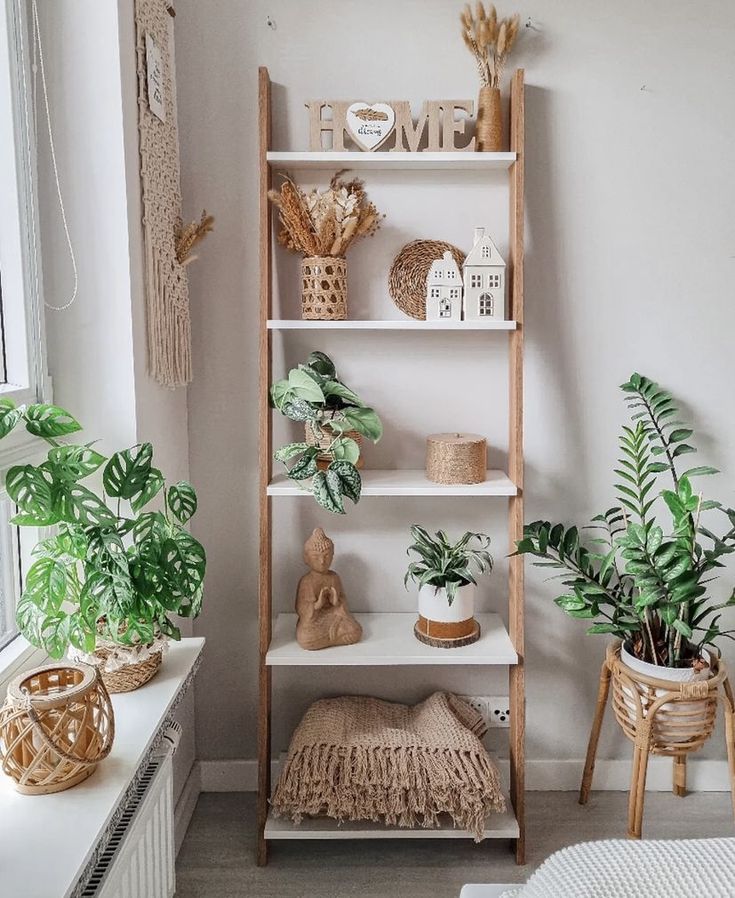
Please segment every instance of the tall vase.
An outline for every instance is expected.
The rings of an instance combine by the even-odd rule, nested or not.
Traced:
[[[479,91],[476,136],[476,151],[491,152],[499,152],[503,150],[503,129],[502,110],[500,89],[484,85]]]

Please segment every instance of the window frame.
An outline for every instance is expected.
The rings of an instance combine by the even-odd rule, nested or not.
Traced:
[[[0,142],[0,214],[4,225],[0,259],[2,315],[6,353],[5,376],[0,384],[0,398],[11,398],[18,404],[51,401],[52,393],[47,371],[36,165],[36,143],[33,112],[32,75],[29,47],[30,24],[27,0],[0,0],[0,128],[11,137]],[[12,465],[39,462],[44,454],[42,447],[24,429],[19,428],[0,442],[0,498],[8,499],[4,486],[5,474]],[[3,585],[17,602],[22,585],[20,559],[28,554],[18,529],[7,526],[9,515],[3,507],[0,513],[2,547],[11,559],[11,565],[0,568]],[[0,697],[11,676],[29,664],[39,663],[47,656],[17,632],[0,650]]]

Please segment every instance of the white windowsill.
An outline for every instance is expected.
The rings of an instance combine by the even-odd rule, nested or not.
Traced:
[[[124,798],[129,786],[197,666],[204,644],[204,638],[187,638],[171,645],[158,675],[141,689],[112,697],[115,714],[116,735],[112,753],[86,781],[64,792],[40,796],[24,796],[15,791],[13,781],[0,773],[0,869],[3,895],[31,898],[66,898],[72,894],[99,844],[105,841],[108,828]]]
[[[29,668],[43,664],[47,657],[45,651],[32,645],[22,636],[18,635],[6,646],[0,652],[0,701],[4,699],[7,686],[14,676],[25,668]]]

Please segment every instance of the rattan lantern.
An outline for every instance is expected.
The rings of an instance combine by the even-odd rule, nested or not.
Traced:
[[[91,775],[99,762],[111,752],[114,736],[114,714],[109,695],[95,668],[87,664],[66,662],[45,665],[26,672],[13,680],[8,688],[6,699],[0,711],[0,757],[3,771],[15,781],[17,790],[24,794],[47,794],[62,791],[75,785]]]

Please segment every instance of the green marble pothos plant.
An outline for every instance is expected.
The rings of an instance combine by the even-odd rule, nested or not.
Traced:
[[[311,432],[317,445],[304,441],[290,443],[278,448],[273,457],[284,465],[291,463],[286,472],[289,478],[301,484],[313,494],[317,503],[332,513],[345,514],[344,497],[355,503],[359,501],[362,483],[357,464],[360,454],[359,445],[348,433],[355,432],[376,443],[381,437],[383,430],[379,416],[339,379],[334,363],[326,354],[316,351],[310,354],[306,362],[291,370],[287,377],[273,384],[270,391],[271,404],[287,418],[304,424]],[[325,471],[320,469],[318,461],[319,456],[329,458]]]
[[[44,403],[18,407],[9,399],[0,399],[0,439],[21,425],[49,448],[43,462],[8,468],[4,487],[19,511],[11,522],[21,527],[52,528],[51,534],[40,540],[33,551],[34,560],[26,574],[16,616],[20,631],[31,643],[44,649],[52,658],[61,658],[71,646],[83,652],[93,652],[100,639],[126,646],[151,643],[157,637],[181,638],[172,616],[197,617],[201,608],[206,561],[205,549],[184,527],[198,508],[195,490],[185,480],[168,486],[161,471],[153,465],[153,447],[148,441],[105,457],[90,444],[68,444],[61,439],[81,430],[79,422],[64,409]],[[85,485],[85,480],[101,473],[101,490]]]
[[[564,592],[554,602],[570,616],[591,622],[589,633],[615,635],[641,660],[668,668],[700,665],[703,649],[724,638],[735,639],[735,631],[722,623],[722,612],[735,605],[735,589],[723,600],[712,595],[709,586],[723,567],[723,559],[735,551],[735,510],[705,497],[691,485],[693,478],[719,473],[711,466],[696,466],[680,471],[681,459],[697,451],[691,442],[693,430],[679,420],[677,406],[671,394],[643,375],[635,373],[622,386],[633,422],[621,428],[619,461],[615,469],[617,504],[592,519],[591,529],[602,533],[599,537],[585,540],[577,527],[540,520],[527,525],[516,552],[533,556],[537,566],[561,571]],[[658,486],[661,475],[669,481],[666,489]]]

